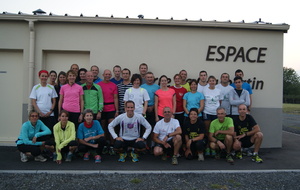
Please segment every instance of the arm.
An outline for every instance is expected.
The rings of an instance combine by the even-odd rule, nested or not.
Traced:
[[[200,99],[200,109],[199,107],[198,111],[200,114],[204,109],[204,107],[205,103],[203,98],[201,101]]]
[[[144,101],[143,109],[143,113],[142,113],[145,117],[146,113],[148,106],[148,101]]]
[[[234,89],[230,91],[229,95],[229,99],[230,105],[238,106],[239,105],[245,103],[245,101],[240,99],[234,99],[234,97],[236,93]]]
[[[62,94],[61,93],[59,100],[58,109],[58,113],[59,115],[62,109],[62,104],[64,99],[64,95]]]
[[[174,93],[172,101],[173,103],[173,110],[172,110],[174,114],[176,111],[176,94]]]
[[[73,140],[75,140],[75,133],[76,135],[75,131],[75,127],[74,123],[70,122],[68,122],[67,125],[69,125],[69,129],[68,127],[69,133],[69,137],[67,139],[60,143],[61,144],[57,147],[60,149],[64,148],[66,146]],[[66,130],[65,133],[67,132]]]
[[[115,117],[119,116],[118,115],[118,109],[119,111],[118,104],[118,94],[114,94],[114,103],[116,111]]]
[[[119,123],[120,125],[120,121],[119,121],[122,115],[121,115],[117,117],[110,123],[109,122],[108,129],[113,139],[115,139],[119,136],[115,133],[114,127],[118,125]]]
[[[45,114],[41,112],[38,106],[37,107],[36,99],[31,99],[32,104],[34,108],[34,110],[36,110],[42,118],[43,116],[44,118]]]
[[[82,114],[84,110],[84,100],[83,95],[80,95],[80,115],[78,119],[79,124],[83,119],[83,115]]]
[[[183,108],[185,113],[188,114],[189,114],[189,112],[187,108],[187,102],[184,98],[183,101]]]
[[[181,135],[182,133],[181,127],[179,125],[174,132],[168,134],[169,138],[170,137],[178,135]]]
[[[233,136],[235,134],[234,129],[233,125],[231,128],[230,126],[228,130],[219,130],[214,133],[214,136],[217,136],[219,134],[232,135]]]
[[[155,104],[154,104],[155,118],[156,122],[159,120],[158,115],[158,98],[155,94]]]

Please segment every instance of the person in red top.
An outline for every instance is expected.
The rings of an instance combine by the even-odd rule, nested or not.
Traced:
[[[187,94],[187,92],[186,88],[182,87],[181,84],[182,78],[180,74],[175,74],[173,78],[176,85],[169,87],[174,90],[176,94],[176,110],[174,114],[176,119],[179,121],[181,127],[182,125],[183,127],[184,117],[183,98],[183,97],[186,92]]]
[[[98,82],[97,84],[102,88],[104,103],[104,107],[102,112],[101,121],[101,125],[103,128],[106,140],[110,142],[110,145],[109,152],[112,156],[113,155],[115,154],[113,148],[113,140],[109,132],[108,131],[108,124],[113,121],[114,118],[118,116],[118,90],[116,84],[110,81],[112,74],[110,70],[106,69],[103,73],[103,81]],[[108,149],[109,148],[105,146],[103,152],[103,153],[107,153]]]
[[[173,114],[174,112],[175,114],[176,106],[176,98],[175,91],[167,86],[168,84],[168,80],[167,76],[163,75],[159,78],[159,81],[160,89],[155,92],[155,107],[154,105],[155,111],[155,116],[156,122],[157,122],[164,117],[163,112],[164,107],[168,107],[171,108]]]

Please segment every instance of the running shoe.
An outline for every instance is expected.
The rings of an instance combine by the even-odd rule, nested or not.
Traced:
[[[131,153],[132,161],[133,162],[138,162],[139,161],[138,156],[138,154],[137,154],[132,151]]]
[[[116,154],[112,146],[109,148],[109,154],[112,155],[116,155]]]
[[[210,156],[210,148],[206,148],[205,151],[205,156]],[[213,156],[213,155],[212,154],[212,156]]]
[[[243,155],[241,151],[237,151],[235,155],[236,158],[238,159],[242,159]]]
[[[67,162],[71,162],[73,154],[70,152],[69,152],[66,157],[65,161]]]
[[[228,154],[227,154],[226,158],[227,162],[231,163],[235,162],[234,161],[230,153]]]
[[[177,156],[175,154],[172,158],[172,165],[178,165],[178,163]]]
[[[198,161],[204,161],[204,158],[203,153],[199,153],[198,156]]]
[[[108,147],[106,146],[105,145],[102,151],[102,154],[107,154],[108,152]]]
[[[126,152],[124,153],[120,153],[119,156],[120,156],[118,160],[120,162],[125,162],[125,158],[127,157],[127,153]]]
[[[34,159],[35,161],[44,162],[48,160],[41,155],[38,156],[37,155]]]
[[[252,156],[252,161],[258,163],[262,163],[263,162],[263,158],[262,160],[258,155],[258,154]]]
[[[95,158],[95,163],[101,163],[101,156],[100,155],[96,155]]]
[[[21,162],[28,162],[28,158],[27,155],[22,152],[20,152]]]
[[[88,161],[89,159],[90,153],[88,151],[86,154],[85,152],[83,159],[84,161]]]

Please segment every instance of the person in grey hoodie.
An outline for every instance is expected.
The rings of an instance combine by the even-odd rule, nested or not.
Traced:
[[[230,107],[230,115],[233,117],[235,117],[239,115],[238,111],[238,107],[240,104],[244,104],[247,106],[251,105],[250,104],[250,96],[248,91],[242,88],[242,78],[239,76],[238,76],[234,78],[234,82],[236,87],[234,88],[236,89],[231,90],[229,94],[229,101],[231,106]]]

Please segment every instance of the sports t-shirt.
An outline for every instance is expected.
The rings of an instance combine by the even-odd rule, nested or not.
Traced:
[[[67,111],[76,113],[80,113],[80,96],[84,94],[82,86],[79,85],[75,83],[71,86],[70,84],[66,84],[62,86],[61,87],[60,91],[60,95],[63,95],[64,97],[62,105],[62,108]]]
[[[209,133],[214,133],[219,130],[224,130],[224,131],[229,129],[230,127],[234,127],[233,121],[232,118],[228,117],[225,117],[224,120],[224,122],[222,123],[219,122],[219,119],[216,119],[211,122],[209,130]],[[224,140],[226,135],[224,134],[218,134],[216,138],[219,140]]]
[[[114,95],[117,94],[118,94],[117,85],[112,82],[110,82],[106,83],[102,81],[98,83],[97,83],[101,88],[102,90],[104,102],[104,105],[103,112],[107,112],[116,111],[114,103]]]
[[[36,101],[36,103],[41,112],[45,114],[49,112],[52,106],[52,98],[56,98],[57,96],[57,94],[54,87],[52,85],[48,84],[44,87],[40,84],[38,84],[33,87],[29,98],[37,100]],[[54,116],[54,115],[53,111],[50,116]]]
[[[163,117],[163,111],[164,107],[170,107],[172,111],[173,109],[173,96],[175,95],[175,91],[172,89],[170,88],[166,91],[164,91],[160,89],[155,92],[155,96],[159,97],[158,98],[158,115],[162,117]]]
[[[216,115],[216,110],[220,105],[220,100],[222,100],[221,93],[221,91],[219,89],[215,88],[216,89],[205,88],[203,92],[205,98],[205,102],[204,113],[212,115]]]
[[[201,119],[197,119],[196,123],[192,124],[190,121],[186,121],[184,124],[184,129],[183,131],[184,135],[188,135],[189,139],[192,139],[199,136],[199,134],[205,134],[205,128],[204,124]]]
[[[159,85],[155,84],[149,85],[145,83],[146,84],[142,84],[141,87],[147,90],[150,100],[148,102],[148,106],[152,106],[154,105],[154,101],[155,93],[160,87]]]
[[[184,95],[183,99],[186,100],[187,111],[188,110],[192,109],[190,108],[195,108],[199,109],[200,107],[200,101],[204,99],[204,97],[202,93],[198,92],[192,93],[193,92],[189,92]],[[201,111],[198,115],[199,117],[203,115],[202,114]],[[185,113],[184,115],[187,117],[189,116]]]
[[[245,133],[246,132],[251,131],[254,126],[257,125],[257,124],[253,117],[252,116],[247,114],[245,120],[241,121],[239,117],[235,117],[234,120],[234,128],[237,135],[241,135]]]
[[[183,106],[183,97],[187,92],[186,88],[182,87],[182,86],[178,88],[179,87],[173,86],[169,87],[174,90],[176,94],[176,112],[174,113],[182,113],[184,111]]]
[[[168,122],[165,122],[164,119],[162,119],[156,123],[156,124],[153,131],[156,134],[158,134],[158,138],[162,141],[167,135],[174,132],[180,125],[177,119],[171,118],[172,119]],[[169,137],[169,139],[167,140],[169,140],[173,137]]]
[[[149,101],[150,99],[147,90],[143,89],[145,88],[138,87],[140,88],[135,88],[131,87],[125,91],[124,100],[125,101],[131,100],[132,101],[135,103],[135,113],[142,114],[143,110],[143,105],[145,101]]]

